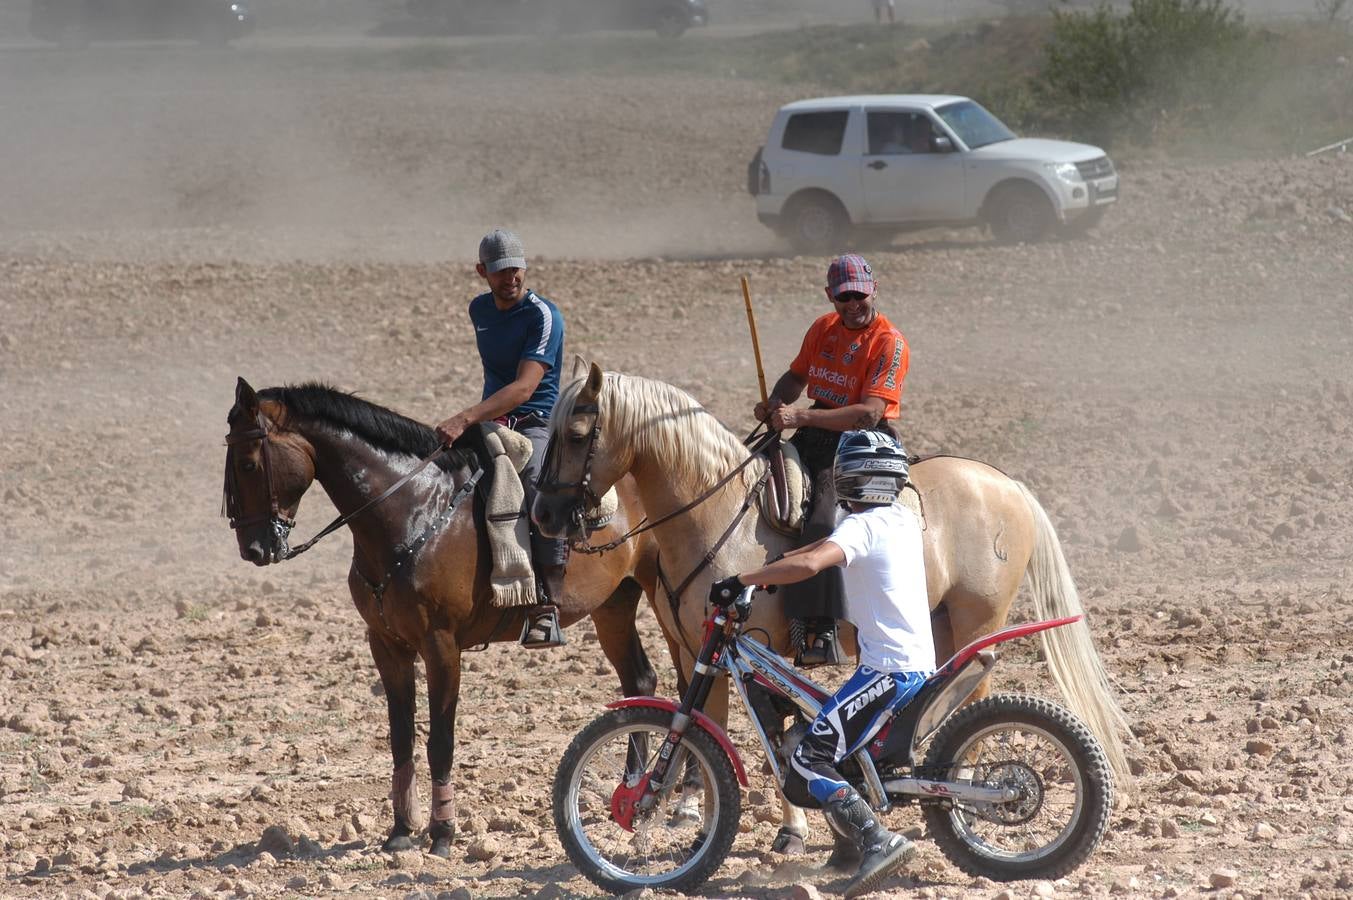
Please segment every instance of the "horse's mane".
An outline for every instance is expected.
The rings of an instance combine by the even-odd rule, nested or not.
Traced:
[[[748,451],[741,441],[687,392],[670,384],[634,375],[607,372],[599,403],[600,415],[611,441],[623,435],[629,453],[646,452],[666,461],[670,476],[701,491],[712,489],[721,477],[747,457]],[[572,410],[585,379],[579,379],[562,386],[555,410]],[[559,435],[566,421],[565,417],[553,416],[550,425],[552,435]],[[754,466],[743,471],[746,476],[755,477]]]
[[[300,419],[347,431],[370,445],[383,450],[422,458],[436,449],[440,442],[432,428],[389,409],[322,383],[309,382],[305,384],[266,388],[258,392],[259,399],[281,403],[286,409],[287,421]],[[446,459],[438,460],[446,468]],[[286,422],[278,423],[285,428]]]

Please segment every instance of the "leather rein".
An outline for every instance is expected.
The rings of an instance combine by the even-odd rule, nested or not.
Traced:
[[[288,547],[288,536],[295,523],[294,519],[283,514],[276,493],[270,449],[270,432],[267,418],[259,410],[255,429],[226,435],[227,456],[223,489],[222,515],[228,517],[233,531],[265,520],[269,522],[277,542],[284,550],[273,562],[289,560],[307,551],[319,541],[395,493],[450,448],[442,444],[423,458],[415,468],[400,478],[379,495],[350,512],[338,516],[309,540],[294,548]],[[261,441],[261,459],[269,494],[269,511],[242,517],[232,457],[235,446],[254,440]]]
[[[595,508],[601,504],[591,485],[592,477],[591,469],[600,430],[599,406],[595,403],[574,405],[573,414],[592,414],[594,418],[588,437],[582,472],[578,481],[564,482],[558,480],[559,461],[555,452],[555,436],[551,435],[537,489],[549,493],[575,492],[579,501],[571,514],[572,525],[580,527],[585,517],[585,504]],[[620,537],[601,545],[574,543],[571,548],[578,553],[600,555],[619,547],[638,535],[655,528],[695,508],[717,493],[754,460],[759,453],[772,445],[779,437],[776,432],[768,432],[754,442],[755,430],[744,443],[749,443],[749,456],[722,477],[709,489],[688,503],[650,522],[646,515],[640,523]],[[727,539],[754,497],[759,493],[769,476],[769,468],[751,488],[738,516],[707,556],[712,556]]]
[[[554,493],[569,491],[577,495],[578,502],[570,516],[574,524],[579,525],[585,516],[584,502],[595,506],[600,504],[591,486],[591,467],[600,430],[599,406],[595,403],[575,405],[573,413],[594,415],[582,471],[578,482],[562,482],[558,480],[559,461],[555,452],[555,435],[551,436],[538,484],[538,490]],[[768,431],[759,438],[755,437],[763,425],[759,425],[744,441],[749,451],[746,458],[722,477],[710,488],[688,503],[650,522],[646,516],[640,523],[620,537],[601,545],[574,543],[571,548],[579,553],[600,555],[617,548],[638,535],[655,528],[692,510],[716,494],[763,452],[780,440],[778,432]],[[730,538],[767,483],[771,473],[769,465],[748,491],[732,520],[696,566],[673,589],[658,563],[657,572],[663,588],[667,592],[674,621],[678,620],[679,599],[692,582],[713,563],[719,551]],[[677,631],[688,650],[695,654],[678,626]]]

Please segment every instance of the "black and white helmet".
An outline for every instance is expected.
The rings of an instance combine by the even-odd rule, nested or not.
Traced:
[[[896,500],[907,480],[909,466],[904,448],[895,438],[885,432],[858,430],[846,432],[841,436],[836,453],[833,472],[836,491],[839,501],[871,505],[890,505]]]

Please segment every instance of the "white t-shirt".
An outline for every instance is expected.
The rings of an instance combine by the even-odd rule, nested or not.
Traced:
[[[900,505],[876,507],[847,516],[827,539],[842,549],[846,558],[843,570],[848,620],[857,627],[861,664],[886,672],[913,671],[929,672],[936,668],[928,602],[921,531],[915,515]]]

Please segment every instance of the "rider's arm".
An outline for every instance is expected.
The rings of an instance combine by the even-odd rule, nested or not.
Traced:
[[[789,554],[761,568],[739,574],[738,579],[745,585],[780,585],[801,582],[832,566],[845,564],[846,559],[843,549],[829,539],[824,539],[793,554]]]
[[[893,332],[872,343],[866,371],[875,373],[863,387],[860,402],[833,409],[785,409],[777,412],[771,424],[778,428],[810,426],[832,431],[844,431],[874,428],[883,417],[890,403],[899,403],[904,378],[909,365],[909,349],[901,335]]]
[[[829,539],[824,537],[802,547],[789,550],[783,553],[773,561],[777,561],[779,559],[804,553],[809,551],[815,549]]]
[[[795,401],[802,394],[807,382],[793,371],[786,371],[777,381],[768,396],[767,402],[758,402],[754,408],[754,414],[758,421],[764,421],[770,412]]]
[[[497,418],[510,412],[530,399],[548,370],[547,365],[535,360],[522,360],[518,366],[516,378],[477,404],[452,416],[437,426],[437,434],[445,443],[450,444],[472,425]]]
[[[770,393],[771,398],[777,398],[787,404],[797,400],[806,386],[808,381],[792,371],[787,370],[776,382]]]
[[[785,410],[785,427],[799,427],[810,426],[832,431],[845,431],[873,428],[882,417],[886,407],[884,399],[872,396],[863,398],[861,402],[834,409],[801,409]]]

